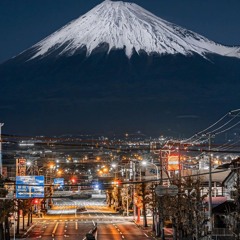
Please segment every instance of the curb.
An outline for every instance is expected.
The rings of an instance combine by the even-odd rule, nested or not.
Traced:
[[[151,230],[147,231],[147,233],[144,232],[148,229],[146,229],[141,225],[135,221],[133,219],[133,224],[134,222],[136,226],[143,231],[146,236],[152,239],[153,239],[157,240],[162,238],[155,237],[153,234],[153,231]]]

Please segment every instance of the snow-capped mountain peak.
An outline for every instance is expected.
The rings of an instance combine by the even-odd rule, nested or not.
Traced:
[[[229,47],[218,44],[200,35],[168,22],[158,17],[139,6],[133,3],[118,1],[105,0],[87,13],[73,21],[35,45],[34,44],[35,51],[31,59],[38,57],[43,57],[52,53],[53,51],[61,49],[60,55],[74,55],[76,51],[84,47],[87,49],[87,54],[90,55],[93,50],[104,43],[108,45],[108,51],[115,49],[124,49],[127,56],[130,58],[134,49],[137,53],[144,51],[149,54],[153,53],[164,54],[175,54],[179,53],[185,55],[190,55],[194,53],[204,56],[209,53],[219,54],[220,55],[240,58],[240,52],[238,47]]]

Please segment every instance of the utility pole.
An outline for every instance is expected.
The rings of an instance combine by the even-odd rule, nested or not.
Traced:
[[[152,202],[153,200],[152,210],[153,214],[152,215],[152,223],[153,221],[152,227],[152,231],[156,231],[155,224],[155,216],[156,212],[155,207],[156,202],[154,188],[155,190],[155,185],[152,181]]]
[[[4,124],[5,123],[0,123],[0,175],[2,175],[2,142],[1,133],[1,129]]]
[[[136,181],[135,176],[136,171],[135,173],[136,170],[135,167],[135,162],[132,161],[132,163],[131,161],[132,165],[131,168],[132,166],[133,176],[133,183],[134,181],[133,188],[133,220],[135,221],[136,214],[136,210],[135,197],[135,179]]]
[[[159,234],[158,232],[157,236],[161,236],[162,240],[165,240],[164,223],[164,217],[163,202],[163,198],[164,197],[160,196],[158,202],[158,211],[159,217],[158,215],[159,219],[158,222],[160,223],[159,230]],[[163,183],[163,165],[162,152],[160,149],[160,163],[161,167],[160,178],[160,184],[162,187]]]
[[[160,148],[160,185],[162,185],[163,179],[163,165],[162,152]]]
[[[211,151],[210,153],[211,147],[211,136],[209,133],[209,199],[208,203],[209,217],[209,239],[211,240],[212,238],[212,228],[213,230],[212,221],[212,164]]]
[[[236,192],[235,201],[236,207],[235,228],[235,239],[239,240],[240,238],[240,228],[239,230],[240,222],[240,176],[239,161],[233,163],[234,172],[236,173]]]
[[[181,183],[181,151],[180,153],[181,149],[180,150],[181,146],[181,142],[179,140],[178,147],[178,161],[179,175],[179,180]]]
[[[129,186],[127,184],[127,216],[129,216],[129,201],[128,196],[129,198],[128,189],[129,191]]]

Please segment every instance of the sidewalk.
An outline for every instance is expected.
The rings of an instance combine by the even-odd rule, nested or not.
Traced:
[[[17,222],[16,220],[14,225],[13,223],[11,227],[10,228],[10,235],[11,239],[14,239],[15,236],[15,239],[19,239],[25,237],[29,231],[33,228],[36,223],[37,219],[38,220],[43,218],[39,218],[34,216],[32,219],[34,221],[32,221],[33,223],[28,226],[27,227],[28,222],[27,221],[27,217],[25,217],[24,227],[24,231],[23,228],[22,217],[20,218],[19,233],[18,235],[17,232]],[[15,232],[14,230],[15,227]]]
[[[160,237],[156,237],[156,235],[155,231],[152,230],[153,226],[152,225],[152,217],[150,218],[149,216],[147,219],[147,227],[144,227],[143,219],[141,216],[140,222],[137,223],[135,220],[134,223],[147,235],[152,239],[159,240],[163,239]],[[169,229],[165,229],[165,240],[173,240],[173,238],[171,234],[168,230]]]

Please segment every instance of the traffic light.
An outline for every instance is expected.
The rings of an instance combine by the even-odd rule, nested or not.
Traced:
[[[33,199],[33,204],[38,204],[39,203],[38,199]]]
[[[122,183],[119,179],[115,179],[117,180],[114,180],[113,184],[116,186],[120,186]]]
[[[73,184],[76,183],[76,179],[75,178],[71,178],[71,181]]]

